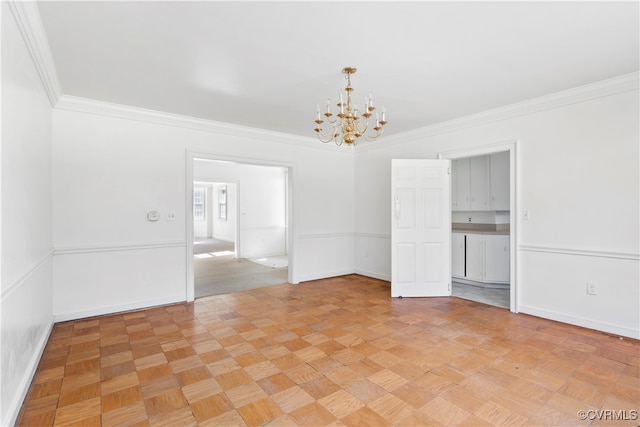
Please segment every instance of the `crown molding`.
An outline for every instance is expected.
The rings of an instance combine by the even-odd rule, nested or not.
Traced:
[[[640,72],[635,72],[543,96],[466,116],[435,124],[418,129],[397,134],[383,140],[379,139],[370,143],[357,147],[357,152],[364,151],[417,141],[429,137],[495,122],[578,103],[631,91],[638,90],[640,86]]]
[[[35,2],[31,1],[6,0],[12,14],[30,55],[32,59],[51,105],[54,106],[58,101],[62,93],[61,86],[57,74],[53,58],[39,13]]]
[[[354,150],[322,144],[313,138],[238,125],[176,114],[113,103],[68,95],[62,95],[55,106],[55,110],[64,110],[144,122],[175,127],[179,127],[201,131],[272,142],[289,144],[304,148],[326,150],[353,155]]]

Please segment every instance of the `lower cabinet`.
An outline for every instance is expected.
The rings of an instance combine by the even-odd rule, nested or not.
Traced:
[[[454,232],[452,235],[451,245],[452,249],[452,276],[454,277],[461,278],[465,276],[465,233],[458,233]]]
[[[484,278],[485,282],[494,283],[510,283],[510,246],[510,241],[509,236],[503,235],[485,235],[485,265]]]
[[[509,267],[509,235],[501,235],[466,233],[454,232],[452,236],[452,277],[484,283],[495,283],[508,284],[510,280]]]
[[[477,234],[466,234],[466,279],[480,282],[484,282],[485,260],[485,235]]]

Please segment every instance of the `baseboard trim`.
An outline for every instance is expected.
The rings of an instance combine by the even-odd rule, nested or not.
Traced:
[[[298,278],[298,283],[317,280],[324,279],[352,274],[354,274],[354,270],[348,270],[344,269],[346,270],[341,270],[329,272],[304,275]]]
[[[52,318],[38,341],[36,348],[29,362],[28,367],[17,390],[14,391],[13,399],[7,409],[2,411],[6,415],[5,419],[0,421],[1,425],[12,426],[16,424],[19,415],[24,401],[29,391],[40,361],[52,332],[53,327],[55,323]]]
[[[354,274],[358,274],[364,276],[390,282],[392,280],[391,279],[390,275],[382,273],[375,272],[361,269],[355,269]]]
[[[60,322],[88,318],[98,316],[118,313],[138,310],[184,302],[186,301],[186,294],[179,294],[157,299],[136,302],[125,304],[102,307],[81,311],[54,314],[54,322]]]
[[[519,312],[551,320],[582,327],[599,331],[609,333],[634,339],[640,339],[640,329],[634,329],[608,323],[595,321],[588,319],[547,310],[535,307],[524,305],[519,305],[518,308]]]

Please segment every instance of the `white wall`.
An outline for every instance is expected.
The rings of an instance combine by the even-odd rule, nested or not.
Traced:
[[[63,96],[53,112],[53,199],[54,281],[54,315],[59,320],[185,300],[187,287],[186,268],[186,224],[187,206],[186,165],[188,152],[248,163],[262,162],[291,165],[293,172],[294,236],[293,270],[296,282],[353,272],[353,152],[337,147],[327,147],[312,140],[250,130]],[[247,227],[260,226],[259,213],[247,212]],[[160,212],[160,221],[146,221],[146,213],[152,210]],[[334,259],[316,255],[324,252],[330,240]],[[168,213],[175,214],[176,221],[165,220]]]
[[[390,159],[395,158],[437,158],[437,153],[517,140],[517,210],[529,210],[530,220],[517,222],[519,245],[517,249],[518,277],[517,311],[633,337],[640,338],[639,243],[639,137],[638,78],[635,74],[540,100],[425,129],[409,135],[400,135],[358,150],[355,161],[356,213],[356,271],[376,277],[390,278],[389,254],[390,250]],[[598,296],[586,295],[587,281],[597,283],[599,290]]]
[[[1,282],[0,311],[1,315],[0,354],[0,425],[10,425],[14,423],[53,324],[52,302],[51,177],[51,105],[28,46],[20,33],[14,13],[20,14],[31,5],[15,5],[1,2],[2,73],[1,190]],[[30,16],[19,15],[22,20]]]
[[[226,163],[196,160],[194,167],[194,176],[197,181],[221,181],[235,184],[226,186],[231,190],[228,195],[229,209],[227,221],[219,221],[216,210],[214,214],[214,233],[216,237],[227,241],[227,236],[235,231],[229,227],[235,224],[235,192],[239,193],[240,199],[237,206],[239,210],[239,240],[238,245],[240,258],[250,258],[282,255],[286,254],[286,169],[281,167]],[[214,210],[217,209],[217,192],[220,186],[216,186],[214,191],[215,205]]]

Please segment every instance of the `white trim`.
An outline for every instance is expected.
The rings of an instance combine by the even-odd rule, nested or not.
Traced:
[[[517,170],[518,166],[517,145],[517,140],[509,140],[500,142],[478,146],[453,150],[439,153],[438,158],[454,159],[484,155],[505,151],[509,151],[510,207],[510,274],[510,312],[517,313],[519,308],[518,299],[519,295],[518,282],[518,247],[519,225],[517,214],[519,203],[517,187],[518,189]]]
[[[24,374],[19,385],[13,393],[13,398],[7,409],[3,407],[3,414],[7,418],[0,421],[1,425],[13,426],[16,423],[25,398],[30,389],[30,386],[35,376],[41,358],[44,352],[55,323],[52,318],[37,343],[35,350],[32,354]]]
[[[538,308],[524,305],[519,305],[520,312],[538,317],[573,325],[623,336],[635,339],[640,339],[640,330],[593,320]]]
[[[55,65],[41,19],[35,1],[24,1],[8,0],[7,3],[13,15],[17,26],[20,32],[37,71],[46,93],[52,107],[56,105],[62,94],[60,83],[56,71]]]
[[[67,95],[62,95],[55,106],[55,109],[105,116],[169,126],[220,134],[230,135],[243,138],[258,139],[265,141],[295,145],[299,147],[324,150],[336,151],[347,155],[354,156],[355,151],[338,146],[320,143],[314,138],[272,131],[188,116],[124,105]]]
[[[324,279],[354,274],[353,270],[342,269],[344,270],[338,270],[318,273],[314,273],[302,276],[299,278],[299,282],[304,282]]]
[[[437,123],[418,129],[401,133],[388,137],[375,140],[366,144],[360,144],[356,147],[356,151],[362,151],[392,146],[421,140],[428,137],[483,125],[494,122],[513,118],[542,111],[636,90],[640,88],[640,72],[635,72],[543,96],[520,102],[446,121]]]
[[[259,226],[243,227],[242,230],[277,230],[286,229],[286,226],[282,225],[284,226]]]
[[[60,313],[55,315],[54,320],[56,323],[65,321],[74,320],[98,316],[145,309],[149,309],[155,307],[185,302],[185,294],[177,294],[171,296],[155,299],[115,305],[74,312]]]
[[[487,155],[510,150],[515,148],[516,140],[508,140],[499,142],[475,146],[467,147],[448,151],[438,152],[438,159],[449,159],[451,160],[476,156]]]
[[[360,232],[356,232],[355,235],[356,238],[371,238],[384,239],[391,240],[391,236],[390,234],[370,233]]]
[[[346,238],[344,237],[350,238],[355,236],[355,233],[316,233],[314,234],[304,234],[298,235],[299,239],[315,239],[336,238]]]
[[[381,280],[391,282],[391,276],[388,274],[383,274],[366,270],[362,269],[355,269],[353,274],[358,274],[363,276],[370,277]]]
[[[566,255],[583,256],[603,258],[610,258],[630,260],[636,261],[640,260],[640,254],[636,253],[628,253],[613,251],[607,251],[588,249],[568,248],[548,246],[530,245],[523,244],[519,246],[519,250],[530,252],[536,252],[553,253]]]
[[[297,165],[293,163],[241,157],[221,155],[214,153],[197,152],[186,150],[185,157],[186,215],[187,213],[186,230],[187,239],[185,252],[186,262],[186,294],[187,302],[195,301],[195,280],[193,266],[193,235],[194,231],[193,218],[193,207],[192,198],[194,182],[194,160],[199,159],[253,165],[279,167],[287,170],[287,207],[288,211],[286,217],[287,223],[285,227],[287,230],[288,282],[294,284],[299,282],[297,275],[297,246],[295,242],[298,237],[297,228],[297,214],[298,210],[295,203],[295,179],[297,171]],[[238,216],[237,225],[239,227],[240,221]],[[240,215],[239,207],[236,214]],[[238,195],[240,190],[238,182]]]
[[[43,266],[46,262],[51,260],[54,253],[54,249],[51,249],[42,257],[25,273],[12,284],[5,289],[3,289],[0,295],[0,303],[4,302],[4,300],[10,296],[13,292],[19,288],[39,269]]]
[[[56,256],[62,255],[81,254],[103,252],[113,252],[137,250],[160,249],[178,247],[186,247],[186,241],[170,241],[168,242],[129,243],[118,243],[106,245],[75,246],[56,248],[54,252]]]

